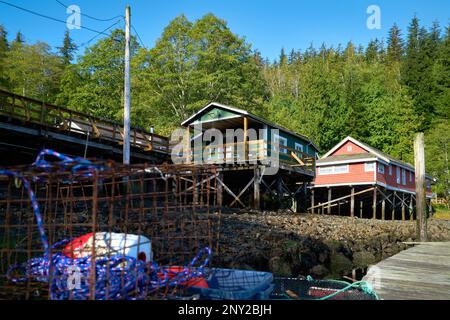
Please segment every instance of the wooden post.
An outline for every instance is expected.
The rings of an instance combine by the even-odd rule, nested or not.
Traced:
[[[315,190],[313,187],[311,190],[311,208],[312,206],[311,213],[314,214],[315,212],[315,207],[314,209],[315,203]]]
[[[394,191],[393,196],[392,205],[392,209],[391,220],[395,220],[395,209],[396,203],[395,205],[396,197],[396,191]]]
[[[409,208],[409,215],[410,221],[413,221],[414,219],[413,202],[413,196],[411,193],[410,197]]]
[[[283,197],[283,195],[282,180],[282,179],[280,172],[277,176],[276,181],[277,194],[280,204]]]
[[[405,221],[406,220],[405,209],[405,202],[404,193],[402,193],[402,212],[401,210],[402,214],[402,221]]]
[[[428,240],[427,233],[427,228],[425,210],[425,166],[424,143],[424,134],[419,132],[416,136],[414,143],[415,172],[416,203],[416,214],[418,222],[419,241],[424,242]]]
[[[355,215],[355,211],[354,213],[355,206],[354,191],[354,187],[352,187],[351,190],[351,206],[350,204],[351,217],[354,217]]]
[[[256,210],[260,210],[260,171],[259,167],[256,167],[254,170],[254,209]]]
[[[243,123],[244,129],[243,127],[244,133],[244,161],[247,161],[248,159],[248,141],[247,137],[248,133],[248,119],[249,118],[245,117],[243,119]]]
[[[331,213],[331,203],[330,203],[332,199],[332,190],[330,186],[328,189],[328,198],[327,213],[329,216]]]
[[[130,73],[130,30],[131,20],[130,8],[128,5],[126,8],[126,19],[125,42],[125,56],[124,63],[125,61],[124,77],[125,75],[124,84],[124,127],[123,160],[123,164],[128,165],[130,164],[130,115],[131,101],[130,86],[131,82]]]
[[[360,218],[364,217],[363,216],[363,201],[360,201]]]
[[[223,205],[223,187],[221,183],[217,183],[217,205],[220,209]],[[223,181],[223,175],[221,172],[218,177],[219,180]]]
[[[373,193],[373,219],[376,219],[377,203],[377,187],[375,187]]]
[[[191,138],[190,133],[190,129],[189,125],[186,129],[185,138],[186,142],[185,149],[185,160],[187,164],[190,164],[191,162]]]
[[[385,202],[385,198],[383,198],[382,203],[382,215],[381,219],[384,220],[385,220],[385,207],[386,203]]]

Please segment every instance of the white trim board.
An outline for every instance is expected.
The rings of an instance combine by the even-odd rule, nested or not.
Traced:
[[[413,166],[407,165],[394,160],[392,160],[386,157],[379,152],[370,147],[355,139],[349,136],[345,138],[325,154],[321,159],[327,158],[328,157],[342,146],[347,142],[349,141],[357,145],[361,148],[367,151],[367,152],[375,154],[377,157],[383,160],[388,164],[393,163],[396,165],[409,170],[414,170]]]

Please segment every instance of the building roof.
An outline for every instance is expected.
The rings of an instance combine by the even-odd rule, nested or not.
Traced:
[[[197,118],[209,110],[215,108],[219,108],[251,118],[259,122],[278,129],[300,138],[304,140],[309,141],[312,146],[318,151],[320,150],[314,143],[311,139],[304,135],[299,134],[286,128],[255,115],[247,111],[233,107],[214,102],[212,102],[203,108],[181,123],[182,126],[187,126],[193,122]]]
[[[389,164],[393,163],[411,170],[415,169],[413,165],[397,159],[379,150],[364,143],[349,136],[340,142],[324,155],[320,160],[321,161],[327,158],[337,157],[335,156],[329,156],[332,154],[348,141],[350,141],[362,148],[366,150],[370,154],[360,154],[366,157],[370,157],[370,155],[374,156],[384,161]],[[349,155],[343,155],[348,157]]]
[[[361,153],[359,154],[347,154],[331,156],[317,160],[317,165],[324,165],[333,163],[338,162],[354,162],[367,160],[368,161],[373,161],[377,159],[377,155],[370,153]]]

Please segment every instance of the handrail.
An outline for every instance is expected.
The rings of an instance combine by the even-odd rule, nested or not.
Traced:
[[[27,122],[34,123],[49,128],[78,133],[86,135],[91,135],[95,138],[100,138],[114,142],[119,144],[123,144],[123,137],[120,135],[123,130],[123,126],[117,122],[99,117],[93,116],[77,111],[47,103],[31,98],[26,97],[0,89],[0,114]],[[159,151],[165,153],[169,153],[169,138],[155,134],[138,127],[131,127],[131,145],[148,151]]]
[[[267,150],[272,150],[272,144],[264,140],[253,140],[245,142],[235,142],[230,144],[202,146],[200,151],[193,148],[190,149],[189,155],[185,155],[185,160],[188,164],[194,162],[198,156],[203,156],[205,151],[212,150],[214,151],[214,157],[210,159],[201,159],[206,162],[221,163],[226,163],[228,158],[229,159],[240,161],[262,161],[267,160],[270,158],[267,154]],[[315,157],[311,155],[298,150],[293,150],[284,146],[278,146],[279,151],[279,161],[292,167],[300,167],[307,171],[315,172]],[[238,158],[239,154],[237,151],[238,147],[243,147],[246,143],[249,147],[246,153],[245,159]],[[285,149],[289,152],[280,151]],[[300,160],[304,163],[302,164],[297,160]]]

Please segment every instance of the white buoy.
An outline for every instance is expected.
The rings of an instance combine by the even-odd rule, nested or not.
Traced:
[[[96,257],[113,257],[118,255],[122,255],[134,258],[145,262],[149,262],[153,261],[151,242],[149,239],[143,236],[120,233],[99,232],[99,233],[91,233],[84,235],[73,240],[64,248],[63,253],[70,258],[84,258],[92,255],[94,245],[95,243],[95,253]]]

